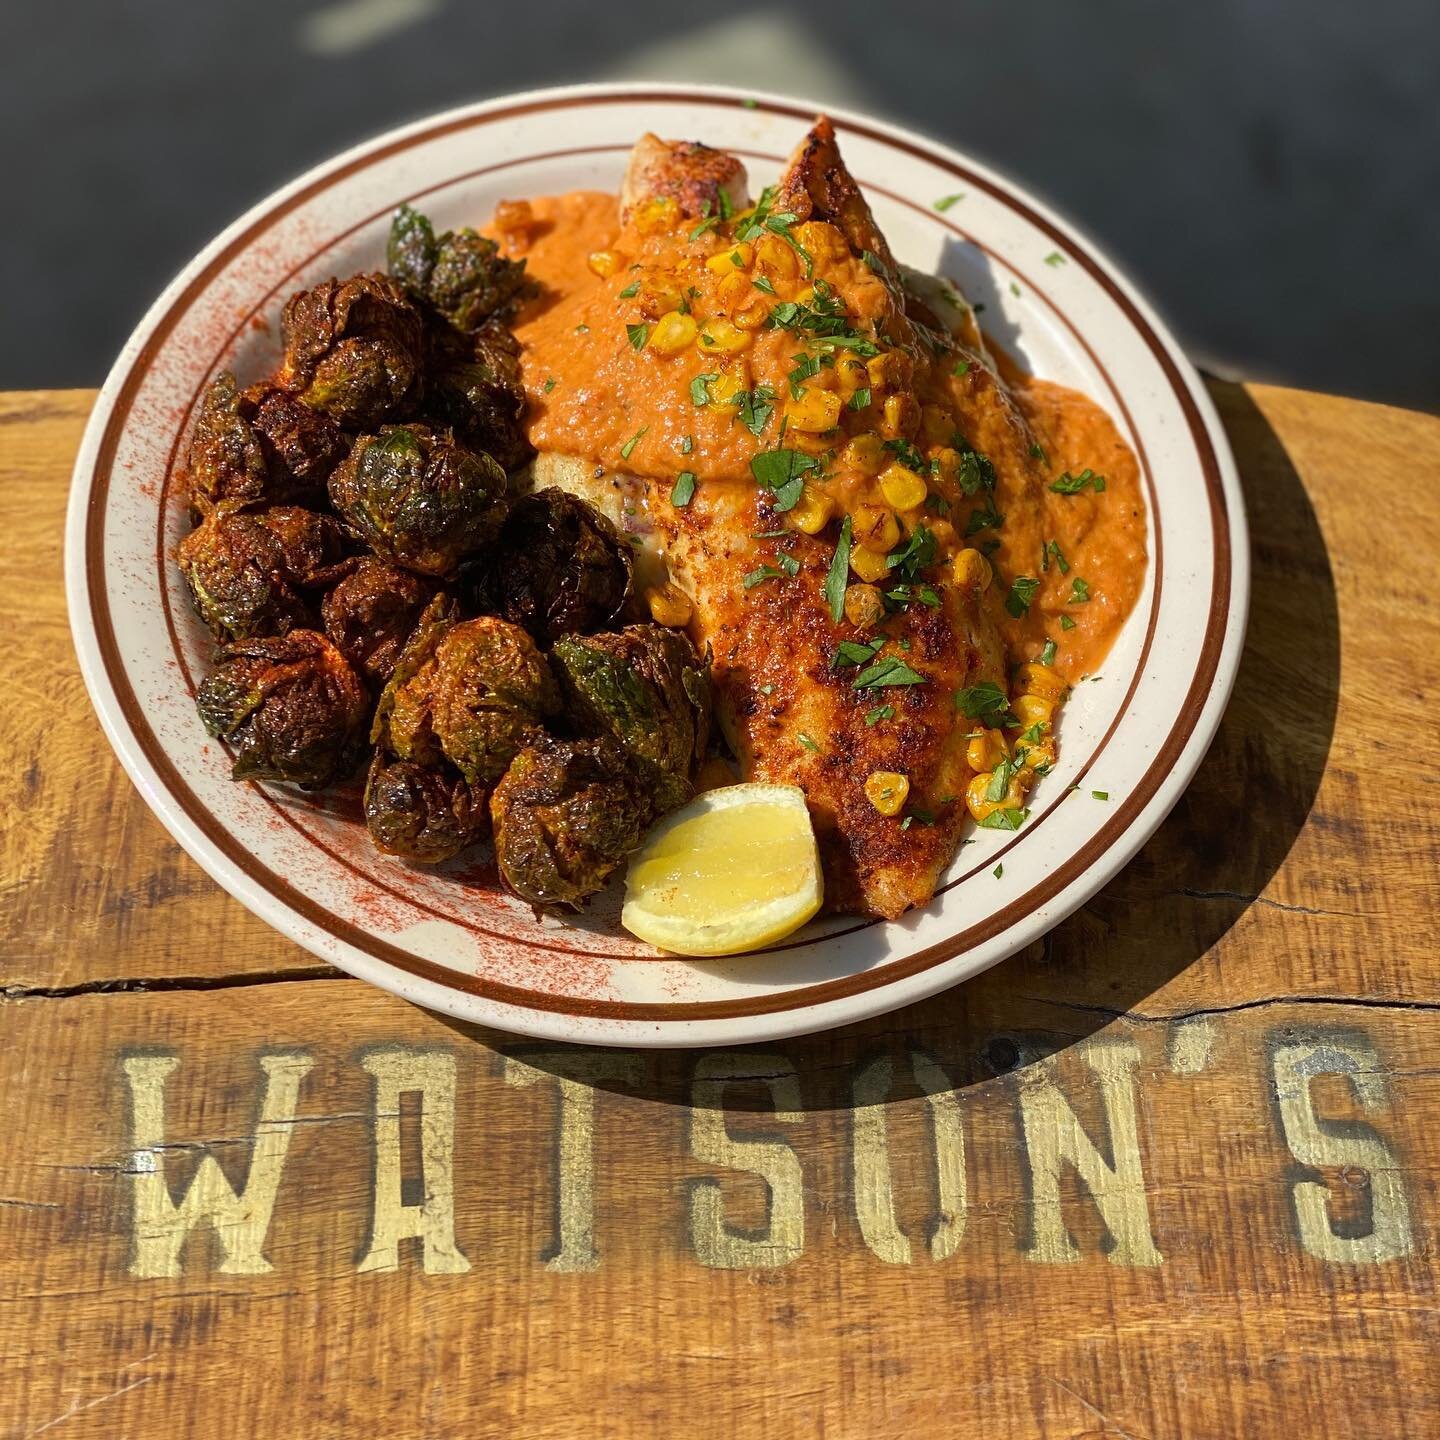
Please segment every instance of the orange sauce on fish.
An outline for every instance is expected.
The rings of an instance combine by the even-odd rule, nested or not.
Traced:
[[[749,466],[756,453],[784,445],[822,462],[806,479],[833,501],[837,518],[861,503],[884,504],[874,471],[849,462],[846,440],[864,432],[888,433],[883,396],[903,389],[919,410],[907,451],[886,452],[883,461],[954,454],[954,433],[994,464],[994,491],[978,495],[949,471],[929,475],[930,501],[899,516],[902,535],[923,524],[935,535],[940,561],[971,545],[987,550],[997,573],[989,600],[1013,662],[1035,658],[1054,639],[1054,667],[1071,683],[1096,671],[1140,594],[1147,562],[1145,512],[1137,461],[1108,414],[1084,394],[1050,382],[1010,373],[1003,383],[977,354],[958,345],[937,349],[909,319],[900,288],[844,246],[817,244],[810,276],[785,246],[757,241],[745,258],[727,232],[643,213],[622,227],[616,197],[592,191],[531,199],[525,226],[498,232],[509,254],[523,253],[540,291],[516,324],[530,410],[529,433],[538,450],[581,456],[609,469],[663,481],[689,470],[701,485],[756,485]],[[836,428],[821,436],[781,427],[792,398],[791,377],[814,335],[765,323],[773,307],[792,300],[813,306],[815,284],[842,314],[845,331],[901,346],[909,357],[902,381],[882,386],[853,367],[865,362],[842,344],[831,353],[835,362],[796,383],[834,393],[842,400]],[[718,316],[744,334],[736,352],[707,350],[699,338],[669,353],[655,343],[663,315],[685,314],[699,326]],[[724,396],[767,389],[772,412],[757,436]],[[1090,470],[1105,486],[1062,495],[1049,488],[1055,478]],[[974,529],[975,511],[984,500],[1004,523]],[[747,261],[740,269],[724,260],[729,253]]]

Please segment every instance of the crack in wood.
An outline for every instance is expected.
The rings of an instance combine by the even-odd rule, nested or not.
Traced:
[[[0,990],[0,998],[12,1000],[61,999],[107,994],[152,993],[217,990],[271,984],[352,979],[348,975],[327,965],[316,965],[232,975],[208,976],[121,977],[88,981],[62,986],[35,986],[18,983],[4,985]]]

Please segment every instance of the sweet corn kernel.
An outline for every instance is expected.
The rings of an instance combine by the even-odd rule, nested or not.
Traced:
[[[856,356],[842,356],[836,363],[833,369],[838,390],[848,400],[857,390],[868,387],[869,379],[866,364]]]
[[[649,319],[655,320],[671,311],[682,310],[682,296],[679,288],[666,277],[652,276],[641,283],[635,302],[644,316]]]
[[[761,329],[768,319],[769,311],[764,302],[757,300],[736,310],[731,317],[732,321],[738,328],[748,331],[755,331]]]
[[[708,353],[738,353],[749,348],[753,342],[753,335],[738,328],[723,318],[715,317],[706,321],[699,331],[698,343],[701,350]]]
[[[705,260],[706,268],[718,274],[724,275],[748,269],[754,260],[754,248],[747,242],[739,241]]]
[[[953,524],[946,518],[933,518],[928,511],[916,515],[917,522],[922,523],[930,530],[934,538],[938,553],[942,555],[952,552],[959,542],[959,537]]]
[[[834,225],[821,221],[806,221],[795,226],[792,232],[798,242],[812,257],[816,263],[837,262],[847,257],[849,253],[848,245],[841,231]]]
[[[812,535],[819,533],[834,515],[834,503],[829,496],[807,484],[803,488],[799,499],[791,509],[784,513],[784,522],[788,528]]]
[[[662,233],[674,228],[680,219],[679,203],[673,197],[658,197],[643,202],[635,209],[630,222],[639,233],[650,235]]]
[[[909,384],[913,376],[914,364],[909,356],[898,350],[890,350],[869,359],[866,366],[870,384],[876,390],[891,390],[900,389]]]
[[[979,773],[972,778],[966,790],[966,806],[970,814],[977,822],[1002,809],[1019,809],[1024,807],[1024,791],[1017,777],[1012,777],[1003,796],[998,800],[987,799],[992,779],[991,773]]]
[[[773,278],[792,280],[798,276],[800,267],[798,258],[790,245],[777,235],[766,233],[756,242],[754,253],[756,263],[768,271]]]
[[[850,568],[863,581],[874,583],[886,579],[890,571],[888,557],[882,553],[865,549],[857,545],[852,548],[850,556]]]
[[[817,293],[815,285],[806,285],[796,292],[795,299],[798,304],[808,307],[813,305]]]
[[[865,793],[873,807],[882,815],[893,816],[901,811],[909,794],[910,784],[908,778],[902,773],[876,770],[869,775],[864,784]]]
[[[867,476],[877,475],[883,467],[886,453],[879,435],[873,432],[867,432],[856,436],[844,447],[840,457],[842,464]]]
[[[918,403],[912,394],[905,392],[887,396],[883,402],[882,411],[883,419],[882,430],[887,438],[912,438],[919,424],[920,412]]]
[[[879,485],[886,502],[897,510],[911,510],[923,505],[928,494],[928,489],[924,480],[912,470],[895,462],[879,475]]]
[[[729,315],[737,309],[752,302],[755,292],[747,275],[732,269],[721,280],[715,288],[715,309],[725,315]]]
[[[1051,726],[1057,705],[1053,700],[1036,694],[1021,694],[1014,699],[1011,709],[1017,720],[1017,728],[1023,732],[1037,725]]]
[[[853,537],[857,546],[882,555],[888,553],[899,541],[899,527],[894,512],[887,507],[866,504],[862,504],[853,511]]]
[[[987,775],[1009,755],[1009,746],[1003,733],[998,730],[982,729],[979,733],[971,737],[967,746],[967,763],[972,770]]]
[[[920,435],[925,444],[932,446],[940,446],[945,444],[955,432],[955,423],[953,418],[948,412],[937,406],[927,404],[921,407]]]
[[[952,562],[952,577],[956,585],[979,592],[987,590],[993,579],[993,569],[987,557],[975,548],[964,548],[956,554]]]
[[[833,429],[838,424],[843,403],[838,394],[815,388],[806,388],[798,399],[788,401],[785,410],[790,430],[816,434]]]
[[[1046,740],[1032,743],[1024,742],[1017,743],[1016,752],[1017,760],[1021,767],[1023,781],[1033,780],[1033,772],[1053,766],[1056,759],[1056,750],[1053,742]]]
[[[712,405],[724,408],[732,407],[738,404],[738,396],[750,388],[748,374],[743,368],[732,368],[720,373],[715,381],[710,382],[709,389]]]
[[[587,261],[588,268],[600,278],[608,278],[620,272],[625,262],[624,257],[616,251],[600,250],[589,254]]]
[[[688,624],[692,614],[693,607],[689,596],[671,581],[662,585],[647,587],[645,597],[652,620],[657,624],[671,628],[679,628]]]
[[[849,584],[844,593],[844,613],[847,620],[859,629],[866,630],[878,624],[885,614],[884,600],[878,588],[871,583]]]
[[[1027,662],[1017,668],[1015,677],[1016,687],[1019,691],[1043,697],[1057,703],[1065,698],[1068,688],[1062,678],[1050,667],[1034,662]]]
[[[676,311],[670,311],[659,319],[650,333],[648,347],[663,354],[672,354],[689,347],[695,340],[698,328],[693,316]]]

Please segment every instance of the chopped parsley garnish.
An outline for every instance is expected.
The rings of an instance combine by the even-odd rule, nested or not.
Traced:
[[[793,577],[799,573],[800,563],[795,557],[788,553],[780,553],[777,557],[777,563],[787,576]]]
[[[1060,625],[1063,630],[1073,630],[1076,626],[1076,622],[1073,617],[1063,613],[1060,617]]]
[[[983,491],[993,491],[996,486],[996,471],[987,455],[964,446],[963,439],[958,447],[963,450],[957,478],[963,493],[968,496]]]
[[[639,441],[648,430],[648,426],[644,426],[621,447],[621,457],[628,460]]]
[[[821,280],[816,282],[814,298],[807,304],[786,300],[772,308],[767,322],[768,328],[796,331],[812,337],[823,350],[848,349],[863,357],[872,357],[880,353],[877,345],[850,325],[844,302],[827,282]]]
[[[904,579],[913,581],[918,578],[919,572],[934,561],[937,547],[935,533],[923,524],[918,524],[904,545],[886,556],[890,568]]]
[[[718,209],[712,210],[711,202],[707,200],[701,211],[702,218],[700,223],[691,231],[688,238],[692,242],[720,222],[730,219],[733,213],[733,207],[727,193],[722,188],[718,193]]]
[[[756,99],[750,98],[746,98],[741,101],[743,107],[751,110],[758,108],[759,103]]]
[[[839,537],[822,590],[834,622],[838,623],[844,618],[844,597],[847,585],[851,547],[852,525],[851,517],[847,515],[842,524]]]
[[[1109,792],[1101,790],[1092,790],[1090,795],[1097,800],[1104,801],[1109,801]]]
[[[543,387],[543,392],[548,394],[555,388],[558,382],[552,375],[545,380]]]
[[[791,533],[788,529],[781,528],[762,532],[751,532],[751,538],[758,539],[770,539],[786,537]]]
[[[638,294],[640,283],[638,279],[619,292],[619,298],[633,298]]]
[[[992,772],[985,794],[986,800],[993,803],[1005,799],[1011,780],[1021,767],[1019,757],[1006,757],[999,762]]]
[[[1091,597],[1088,582],[1078,577],[1073,580],[1071,593],[1067,600],[1066,604],[1079,604],[1088,602]]]
[[[755,288],[774,297],[777,293],[772,283],[767,277],[760,275],[752,278],[752,283]]]
[[[1008,700],[1004,692],[994,681],[985,680],[956,692],[954,698],[955,707],[969,719],[976,720],[990,728],[1000,728],[1011,718]]]
[[[797,732],[797,741],[804,747],[812,752],[819,753],[821,747],[809,736],[803,732]]]
[[[1000,879],[1003,875],[1004,871],[1003,861],[1002,863],[997,864],[992,873],[996,879]]]
[[[694,439],[693,435],[688,434],[681,438],[680,447],[681,454],[689,455],[694,450]]]
[[[961,360],[956,363],[951,372],[954,377],[962,377],[970,370],[970,362]]]
[[[808,472],[820,470],[819,460],[803,452],[789,449],[778,449],[757,453],[750,461],[751,473],[758,483],[772,490],[774,508],[782,512],[790,510],[798,501],[803,489],[803,478]]]
[[[863,249],[861,258],[863,262],[872,272],[889,281],[893,279],[889,268],[879,256],[869,249]]]
[[[1027,745],[1034,745],[1041,742],[1046,725],[1045,721],[1038,721],[1020,734],[1019,741]]]
[[[1027,614],[1040,583],[1037,577],[1018,576],[1012,581],[1005,599],[1005,608],[1012,617],[1019,619]]]
[[[965,192],[957,192],[938,199],[933,202],[933,208],[937,211],[942,213],[947,211],[964,198]]]
[[[1055,659],[1058,647],[1054,639],[1047,639],[1039,658],[1039,663],[1046,666],[1051,665]]]
[[[1042,543],[1041,562],[1042,573],[1048,571],[1051,558],[1053,558],[1061,574],[1069,574],[1070,566],[1059,546],[1058,541],[1051,540]]]
[[[742,582],[745,589],[749,590],[768,580],[779,578],[783,578],[787,575],[787,571],[776,566],[763,564],[744,576]]]
[[[1103,492],[1106,487],[1105,477],[1097,474],[1087,467],[1077,475],[1067,471],[1051,484],[1049,488],[1056,493],[1067,495],[1079,494],[1088,488],[1093,488],[1095,493]]]
[[[927,462],[913,443],[901,437],[884,441],[882,448],[893,452],[901,464],[918,474],[926,474],[930,468]]]
[[[581,334],[588,333],[590,328],[587,324],[577,324],[574,333]]]
[[[1022,291],[1016,282],[1012,280],[1009,284],[1009,288],[1011,292],[1015,297],[1020,298]]]
[[[709,405],[712,400],[708,386],[719,378],[718,372],[694,376],[690,384],[690,394],[692,402],[696,407],[703,407]]]
[[[1028,810],[1021,808],[1005,808],[994,811],[977,823],[983,828],[1008,831],[1018,831],[1028,816]],[[1003,867],[997,866],[996,873],[998,877]]]
[[[626,332],[627,338],[632,348],[638,351],[644,348],[649,336],[649,325],[642,322],[626,326]]]
[[[696,476],[694,472],[688,471],[683,471],[678,474],[673,487],[670,499],[672,505],[678,508],[683,508],[689,504],[694,495],[696,487]]]
[[[915,685],[926,683],[926,677],[895,656],[889,656],[879,660],[863,669],[853,682],[853,688],[860,689]]]
[[[839,668],[868,665],[885,642],[885,637],[881,636],[869,642],[842,641],[837,648],[832,664],[833,668]]]
[[[754,241],[765,231],[775,234],[788,243],[802,261],[807,277],[813,274],[813,256],[789,233],[798,218],[794,213],[774,211],[775,187],[771,185],[764,190],[744,223],[737,228],[735,239],[741,242]],[[728,210],[729,201],[721,191],[722,205]]]
[[[1066,257],[1058,251],[1053,251],[1045,257],[1044,263],[1054,268],[1066,263]]]
[[[863,410],[871,404],[872,392],[869,387],[863,387],[856,390],[849,399],[848,404],[852,410]]]
[[[738,407],[737,417],[758,439],[773,414],[775,393],[771,386],[759,385],[751,389],[739,392],[734,398]]]
[[[1037,442],[1032,444],[1029,451],[1031,457],[1044,463],[1049,461],[1045,451],[1041,445]]]
[[[867,712],[864,718],[867,726],[872,727],[882,720],[893,718],[895,711],[893,706],[887,703],[873,708]]]

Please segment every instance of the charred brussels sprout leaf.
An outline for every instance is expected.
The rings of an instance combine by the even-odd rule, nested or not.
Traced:
[[[234,375],[223,371],[207,388],[194,429],[188,457],[188,471],[193,507],[202,514],[225,499],[243,502],[271,499],[271,474],[260,436],[241,414],[240,394]]]
[[[397,660],[433,594],[433,586],[411,572],[367,556],[358,562],[355,569],[326,594],[321,606],[325,633],[352,665],[368,679],[380,685],[389,680]]]
[[[639,844],[655,812],[651,786],[635,768],[625,750],[609,738],[576,741],[542,740],[518,753],[490,799],[497,860],[503,883],[516,894],[538,907],[576,907],[601,888],[622,859]]]
[[[461,336],[449,326],[432,326],[431,360],[428,365],[427,411],[452,429],[468,446],[490,453],[507,471],[519,465],[532,453],[523,425],[527,404],[520,376],[519,346],[512,335],[498,324],[486,324],[472,337]]]
[[[437,238],[429,219],[403,204],[393,217],[387,249],[389,275],[416,299],[426,302],[456,328],[467,333],[476,331],[486,320],[511,314],[526,285],[525,262],[502,257],[497,243],[468,228],[445,232]]]
[[[276,506],[261,510],[238,509],[228,504],[218,507],[181,542],[178,563],[198,611],[217,638],[238,640],[280,633],[312,624],[315,610],[309,592],[335,582],[352,563],[345,558],[342,531],[333,519],[296,506]]]
[[[420,312],[396,283],[381,274],[361,274],[344,281],[332,280],[290,297],[281,316],[285,352],[279,382],[312,408],[324,412],[341,425],[370,428],[384,421],[418,390],[423,353],[423,327]]]
[[[529,631],[541,644],[550,644],[563,634],[598,630],[617,619],[631,593],[632,552],[609,521],[592,506],[563,490],[548,488],[524,497],[513,504],[496,548],[498,556],[489,580],[489,601],[500,615]]]
[[[378,553],[410,569],[440,577],[453,574],[463,558],[484,546],[496,536],[504,516],[505,474],[487,454],[473,452],[455,443],[449,432],[418,425],[382,427],[378,435],[362,436],[329,482],[330,498],[352,531]]]
[[[372,760],[365,789],[364,805],[367,827],[377,848],[385,853],[427,864],[438,864],[455,856],[485,835],[489,820],[485,792],[472,789],[462,778],[447,767],[418,765],[408,761],[393,761],[378,753]]]
[[[344,657],[322,634],[298,629],[283,637],[242,641],[223,650],[217,667],[198,689],[197,707],[208,732],[235,747],[232,778],[281,780],[317,789],[344,777],[355,767],[362,750],[369,701],[365,687]]]
[[[586,734],[611,736],[630,754],[640,772],[651,780],[661,813],[675,807],[691,797],[693,768],[703,756],[708,738],[711,706],[709,672],[686,635],[654,625],[632,626],[617,634],[563,637],[554,645],[553,658],[566,694],[568,714],[577,729]]]
[[[543,719],[560,711],[560,692],[546,660],[523,630],[489,616],[452,624],[432,606],[404,652],[377,711],[375,735],[396,757],[433,765],[443,755],[473,785],[493,784],[519,750],[543,734]]]
[[[389,275],[415,298],[426,298],[438,248],[432,224],[428,218],[408,205],[402,204],[394,213],[387,244],[387,268]]]
[[[273,482],[288,497],[310,501],[322,499],[326,480],[348,452],[348,441],[333,420],[303,404],[277,386],[262,384],[250,387],[242,397],[242,411],[261,438]]]

